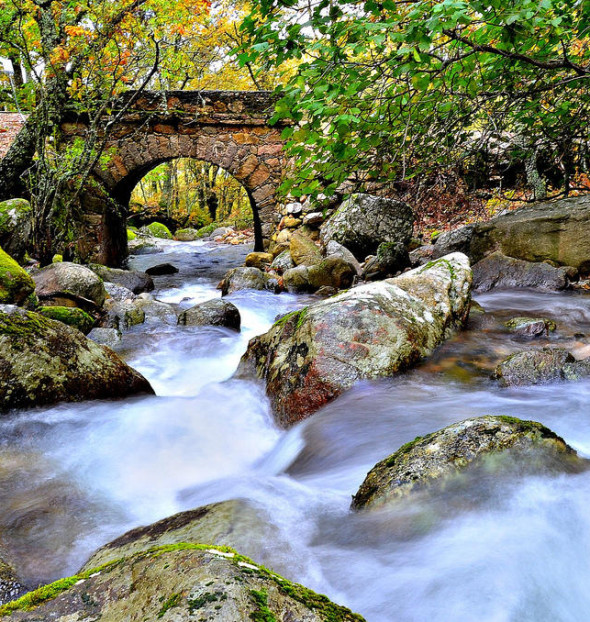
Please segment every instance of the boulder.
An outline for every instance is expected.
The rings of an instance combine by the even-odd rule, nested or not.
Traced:
[[[390,242],[407,245],[411,238],[414,220],[414,214],[409,205],[400,201],[363,194],[355,194],[346,199],[339,208],[321,228],[321,239],[325,245],[332,240],[338,242],[350,250],[358,260],[363,260],[368,254],[374,254],[381,243]]]
[[[302,265],[286,270],[283,274],[283,286],[289,293],[301,293],[310,292],[311,288],[309,280],[309,270],[307,266]]]
[[[126,364],[113,352],[89,340],[78,331],[54,320],[46,318],[39,314],[14,308],[8,312],[0,310],[0,412],[15,408],[24,408],[64,401],[79,401],[91,399],[117,398],[140,393],[153,393],[151,386],[145,378]]]
[[[182,325],[197,326],[220,326],[229,328],[240,331],[241,319],[239,311],[237,307],[231,303],[220,299],[213,299],[194,306],[181,313],[178,318],[178,324]]]
[[[331,287],[338,290],[343,289],[347,289],[351,287],[357,274],[355,266],[349,263],[338,255],[330,255],[318,263],[308,268],[308,280],[311,291],[315,291],[322,287]]]
[[[155,243],[145,239],[138,238],[128,243],[128,248],[129,254],[134,255],[140,255],[155,254],[163,252],[163,249],[158,247]]]
[[[105,289],[110,297],[115,300],[122,302],[128,300],[132,300],[136,298],[136,295],[129,289],[120,285],[118,285],[109,282],[105,282]]]
[[[280,537],[276,529],[262,511],[243,500],[230,500],[200,507],[196,509],[182,512],[166,518],[150,525],[136,528],[126,533],[102,547],[92,555],[80,571],[85,571],[115,560],[148,550],[154,547],[181,543],[208,544],[238,548],[244,552],[260,554],[264,552],[266,542]]]
[[[173,265],[169,263],[162,263],[150,267],[146,269],[145,274],[151,276],[158,276],[175,274],[179,272],[179,269]]]
[[[410,266],[410,260],[408,251],[404,243],[386,242],[380,244],[377,250],[377,260],[380,272],[385,276],[389,275],[392,276]]]
[[[134,302],[135,306],[145,312],[146,322],[153,318],[170,325],[177,325],[177,316],[175,307],[170,304],[155,300],[151,294],[147,293],[141,293]]]
[[[310,227],[319,227],[326,220],[322,212],[312,212],[307,214],[303,218],[303,224]]]
[[[525,337],[535,337],[543,335],[547,336],[550,332],[554,332],[556,329],[556,324],[552,320],[545,318],[516,317],[506,322],[505,325],[511,332],[517,335]]]
[[[535,472],[545,472],[548,465],[556,470],[564,472],[578,472],[587,469],[587,461],[578,457],[575,451],[553,432],[539,423],[501,416],[484,416],[465,420],[423,437],[419,437],[404,445],[393,454],[379,463],[371,470],[353,498],[352,505],[354,509],[381,507],[413,493],[436,485],[440,489],[453,480],[455,476],[475,468],[491,457],[500,458],[496,463],[499,467],[509,457],[518,464],[520,471]],[[488,469],[494,466],[488,461]]]
[[[122,335],[119,326],[119,322],[116,322],[117,328],[111,327],[96,327],[88,334],[88,338],[99,345],[105,346],[108,348],[114,348],[118,346],[122,340]]]
[[[535,288],[550,291],[564,290],[569,285],[568,269],[563,267],[557,268],[545,263],[535,263],[506,256],[499,252],[495,252],[481,260],[473,266],[473,286],[476,291],[485,292],[495,288],[517,288],[522,287]]]
[[[590,376],[590,361],[577,361],[570,352],[562,348],[543,347],[545,348],[517,352],[504,359],[496,368],[494,374],[502,386],[512,386],[533,385],[562,380],[577,380],[581,378]]]
[[[351,252],[347,248],[332,239],[328,243],[325,249],[326,256],[338,256],[354,267],[357,275],[360,276],[362,272],[362,268],[361,265]]]
[[[289,250],[285,250],[275,257],[272,262],[270,267],[278,273],[283,274],[287,270],[291,269],[295,267],[295,265],[291,257]]]
[[[260,269],[252,267],[241,267],[232,269],[228,272],[218,286],[222,291],[222,296],[225,296],[236,291],[246,289],[263,290],[267,288],[267,283],[268,277]]]
[[[245,267],[254,267],[263,270],[269,265],[273,262],[273,256],[271,253],[261,252],[252,252],[247,255],[245,259]]]
[[[90,269],[84,266],[68,262],[62,262],[49,265],[34,273],[33,277],[36,287],[35,291],[41,301],[54,301],[56,305],[71,306],[80,306],[84,303],[80,299],[94,303],[98,307],[102,307],[106,297],[106,291],[102,279]]]
[[[434,245],[424,245],[412,250],[409,254],[409,258],[411,267],[416,267],[424,265],[433,259]]]
[[[135,300],[129,299],[122,301],[111,299],[105,302],[104,308],[107,312],[108,316],[107,322],[103,322],[102,327],[121,328],[127,328],[144,323],[146,318],[146,314],[140,303]],[[110,344],[99,341],[105,345]]]
[[[154,283],[151,277],[147,273],[131,270],[125,270],[112,268],[96,264],[92,264],[88,266],[91,269],[106,282],[112,283],[126,288],[136,294],[154,290]]]
[[[218,227],[211,232],[210,235],[211,238],[222,237],[234,231],[233,227]]]
[[[201,237],[199,234],[199,230],[192,228],[181,229],[177,230],[174,236],[176,240],[181,241],[193,241],[197,240]]]
[[[11,199],[6,201],[0,202],[0,245],[9,255],[17,260],[22,262],[31,241],[33,222],[33,214],[29,202],[23,199]]]
[[[95,319],[83,310],[76,307],[49,306],[37,308],[37,312],[45,317],[61,322],[78,330],[86,335],[91,331],[95,323]]]
[[[470,256],[471,243],[477,225],[471,224],[459,228],[454,230],[442,233],[437,237],[432,250],[432,258],[436,259],[453,252],[460,252]]]
[[[590,232],[587,225],[590,220],[590,195],[585,195],[552,202],[541,203],[530,207],[521,208],[495,218],[488,222],[477,225],[470,247],[470,253],[474,262],[497,249],[505,255],[533,262],[551,261],[560,266],[572,266],[583,272],[590,272]]]
[[[460,254],[454,254],[393,279],[361,286],[287,315],[277,321],[267,333],[251,340],[237,372],[238,377],[257,377],[264,380],[279,425],[287,426],[305,418],[352,386],[359,380],[389,376],[408,368],[430,354],[455,329],[463,325],[469,310],[471,274],[467,258]]]
[[[35,289],[35,284],[32,278],[24,269],[20,267],[16,261],[0,248],[0,304],[12,304],[23,305],[33,293]]]
[[[163,239],[172,239],[172,235],[169,229],[164,224],[157,222],[153,222],[142,229],[144,232],[153,237]]]
[[[183,622],[202,620],[270,622],[274,621],[337,622],[363,622],[363,618],[300,585],[292,583],[228,548],[186,543],[152,549],[64,579],[27,594],[20,599],[0,608],[0,616],[9,615],[15,621],[51,620],[57,622],[72,622],[76,620],[103,620],[112,622],[136,620],[165,620]]]
[[[322,258],[320,250],[312,240],[306,236],[300,233],[294,233],[290,240],[290,254],[295,266],[303,265],[306,266],[311,266],[320,262]]]
[[[301,214],[303,211],[303,205],[299,202],[291,202],[286,205],[286,209],[287,213],[291,215],[296,215],[294,216]]]

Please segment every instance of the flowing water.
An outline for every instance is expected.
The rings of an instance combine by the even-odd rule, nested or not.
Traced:
[[[587,502],[590,491],[590,474],[513,474],[509,477],[474,476],[466,487],[428,498],[414,498],[384,511],[352,514],[349,503],[369,468],[407,441],[473,415],[502,414],[537,420],[559,433],[582,454],[590,457],[590,382],[560,383],[529,388],[501,389],[489,378],[497,360],[526,345],[505,331],[501,322],[516,315],[537,314],[555,319],[559,330],[543,341],[564,345],[582,356],[590,353],[590,296],[501,291],[476,297],[489,313],[472,316],[468,329],[441,347],[429,361],[414,371],[392,379],[361,383],[308,420],[285,432],[274,427],[263,389],[255,383],[230,379],[250,337],[266,331],[276,316],[308,303],[311,298],[249,291],[229,296],[242,312],[242,333],[216,328],[177,327],[172,316],[156,317],[126,333],[119,350],[127,361],[148,377],[158,396],[63,405],[13,414],[0,422],[0,531],[20,573],[34,584],[74,573],[96,548],[130,528],[215,501],[244,498],[270,521],[274,536],[249,554],[281,573],[364,615],[369,622],[448,620],[564,622],[587,619],[590,608],[590,514]],[[156,298],[185,307],[220,295],[214,286],[227,267],[239,264],[244,250],[197,243],[164,243],[164,253],[134,258],[133,266],[141,269],[167,260],[181,268],[178,275],[156,278]]]

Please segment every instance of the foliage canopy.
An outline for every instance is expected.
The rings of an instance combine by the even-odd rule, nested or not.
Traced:
[[[298,71],[289,77],[275,116],[294,120],[299,124],[284,131],[290,152],[296,159],[299,177],[285,186],[295,194],[333,193],[345,180],[402,180],[471,156],[479,151],[499,149],[520,153],[523,160],[536,158],[539,153],[547,154],[562,172],[560,181],[567,189],[571,176],[579,166],[587,166],[590,111],[590,3],[584,0],[332,0],[253,0],[253,12],[241,25],[252,39],[241,51],[241,62],[261,62],[277,68],[296,59],[299,63]]]

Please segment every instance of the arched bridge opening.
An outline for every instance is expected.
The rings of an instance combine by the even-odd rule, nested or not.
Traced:
[[[90,211],[95,213],[102,208],[102,214],[94,219],[96,234],[89,237],[96,240],[95,256],[102,262],[111,265],[120,264],[126,253],[125,225],[131,193],[141,178],[158,165],[179,158],[191,158],[211,163],[227,171],[243,186],[249,198],[254,218],[257,251],[265,248],[280,219],[280,211],[277,205],[277,190],[282,179],[285,163],[281,135],[282,127],[268,125],[274,106],[274,97],[270,92],[236,91],[170,91],[166,92],[144,92],[139,95],[130,93],[120,100],[122,115],[115,110],[105,118],[100,131],[104,133],[105,142],[104,157],[93,173],[112,203],[97,209],[97,201],[88,201]],[[79,118],[71,118],[61,126],[67,140],[85,135],[89,127]]]

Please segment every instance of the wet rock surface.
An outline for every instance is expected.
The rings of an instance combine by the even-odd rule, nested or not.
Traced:
[[[11,620],[53,620],[62,622],[85,619],[103,619],[112,622],[155,620],[174,620],[178,622],[197,620],[241,621],[246,620],[304,620],[308,622],[362,622],[362,617],[299,585],[290,582],[229,549],[201,545],[179,544],[159,548],[111,563],[98,569],[69,578],[26,595],[20,600],[0,608],[0,615],[11,612]]]
[[[579,472],[588,468],[588,461],[584,460],[556,434],[539,423],[502,416],[485,416],[465,420],[423,437],[419,437],[403,446],[393,454],[376,465],[369,473],[353,499],[352,505],[354,509],[375,508],[405,497],[434,483],[443,487],[446,481],[476,465],[485,457],[500,457],[499,465],[507,452],[511,452],[510,459],[515,459],[528,472],[543,472],[548,469],[566,472]],[[494,468],[490,462],[487,468]]]
[[[455,254],[396,278],[359,287],[287,315],[276,322],[269,332],[250,341],[237,373],[239,377],[255,376],[264,380],[278,422],[285,427],[306,417],[353,385],[357,380],[389,376],[408,368],[432,352],[435,347],[466,320],[469,307],[471,275],[467,258],[460,254]]]
[[[84,337],[80,332],[61,323],[34,313],[15,308],[12,312],[0,311],[0,411],[49,404],[61,401],[80,401],[89,399],[114,398],[141,393],[154,393],[146,379],[122,361],[116,354]]]
[[[219,299],[214,299],[194,306],[181,313],[178,318],[178,324],[190,326],[220,326],[229,328],[240,331],[241,319],[239,311],[236,306],[229,302]]]

